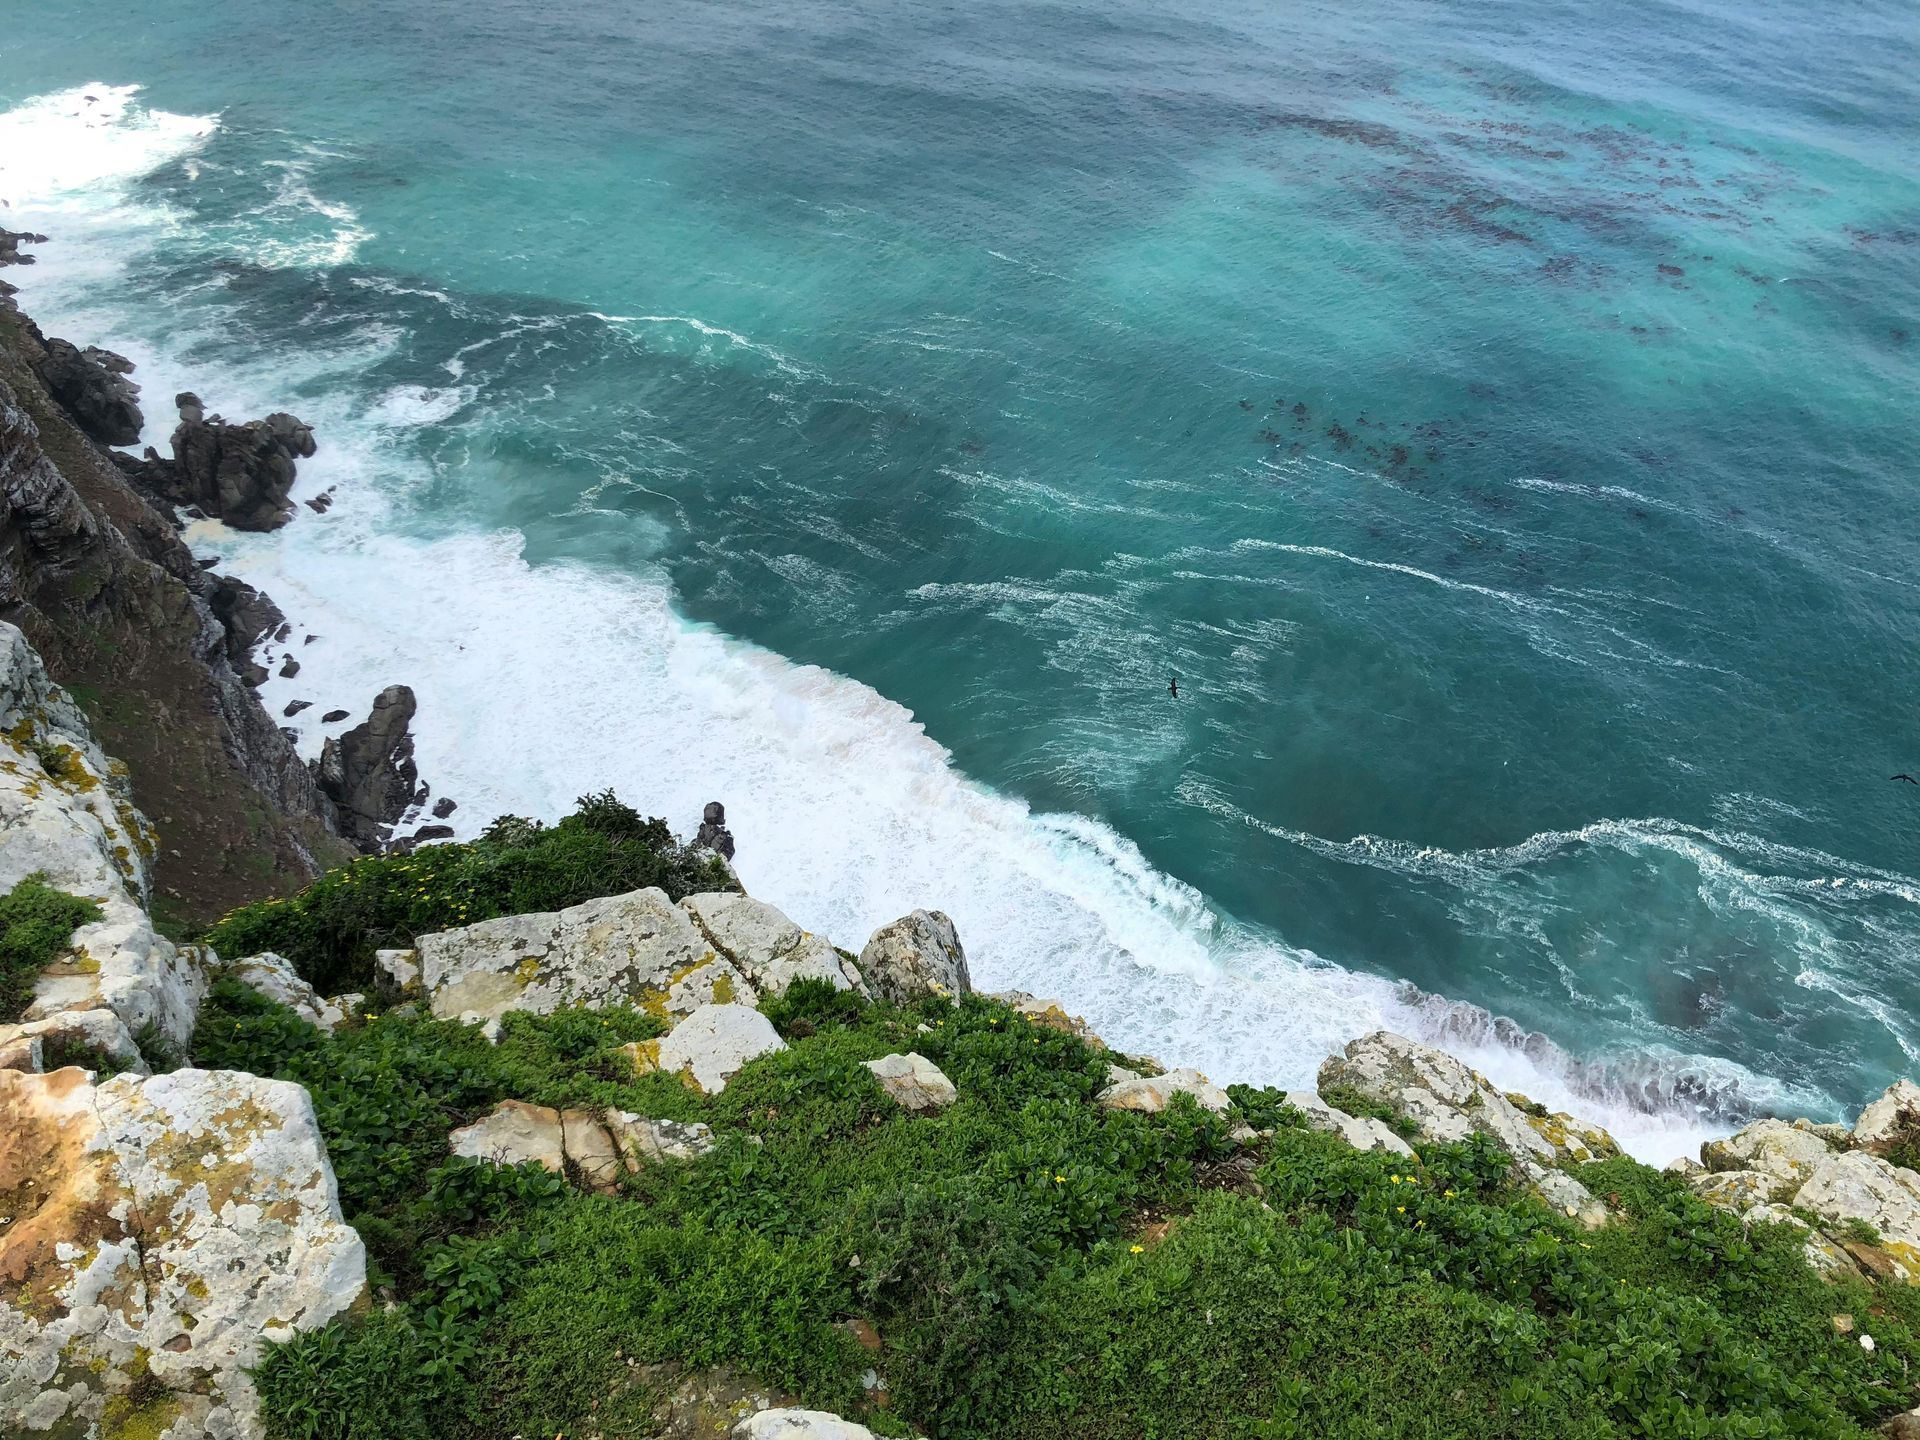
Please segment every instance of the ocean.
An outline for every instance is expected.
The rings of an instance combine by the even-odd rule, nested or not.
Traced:
[[[1602,1121],[1656,1162],[1763,1111],[1838,1118],[1920,1062],[1920,790],[1886,778],[1919,767],[1920,528],[1913,523],[1920,338],[1920,25],[1898,0],[1809,8],[1759,0],[1102,3],[534,5],[522,0],[11,4],[0,37],[0,225],[51,237],[10,279],[47,332],[129,354],[161,449],[179,389],[234,419],[288,408],[318,430],[295,497],[334,497],[270,536],[194,525],[193,546],[269,592],[293,620],[298,675],[263,687],[309,752],[390,681],[416,689],[420,767],[464,835],[502,811],[552,818],[603,786],[690,832],[705,800],[726,802],[748,888],[847,947],[914,905],[954,916],[981,986],[1057,995],[1117,1045],[1237,1081],[1300,1086],[1345,1039],[1382,1025],[1445,1045],[1508,1084]]]

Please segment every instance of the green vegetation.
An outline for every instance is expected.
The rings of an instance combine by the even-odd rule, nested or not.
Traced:
[[[74,929],[102,918],[97,904],[51,887],[40,874],[26,877],[0,899],[0,1024],[17,1020],[30,1001],[37,975],[68,950]]]
[[[561,909],[593,898],[656,885],[676,900],[689,893],[738,888],[722,861],[678,845],[663,819],[644,819],[609,791],[581,798],[576,812],[552,827],[516,817],[501,817],[473,843],[428,845],[406,855],[367,857],[331,872],[290,898],[264,900],[229,913],[204,936],[222,955],[239,957],[271,950],[283,955],[322,995],[372,988],[374,952],[379,948],[408,947],[422,934],[513,914]]]
[[[275,1440],[651,1434],[657,1396],[635,1368],[660,1361],[729,1366],[891,1435],[1072,1440],[1275,1440],[1279,1437],[1858,1437],[1917,1398],[1920,1294],[1815,1277],[1790,1226],[1743,1226],[1668,1176],[1619,1158],[1580,1171],[1615,1219],[1590,1235],[1513,1189],[1504,1155],[1488,1143],[1421,1147],[1421,1163],[1357,1151],[1305,1128],[1277,1092],[1234,1087],[1234,1110],[1214,1117],[1181,1100],[1160,1116],[1107,1111],[1094,1104],[1108,1057],[983,999],[897,1010],[803,983],[766,1007],[792,1048],[754,1063],[711,1099],[660,1076],[629,1078],[616,1047],[659,1031],[654,1019],[625,1009],[507,1017],[497,1048],[457,1024],[386,1014],[327,1037],[229,981],[203,1012],[194,1060],[284,1075],[312,1085],[348,1212],[377,1254],[376,1282],[401,1302],[301,1337],[269,1354],[258,1375]],[[707,1121],[720,1143],[700,1162],[653,1166],[612,1195],[590,1195],[547,1174],[446,1159],[444,1133],[506,1096]],[[909,1048],[931,1057],[958,1086],[960,1102],[933,1116],[901,1113],[859,1062]],[[843,1322],[858,1316],[878,1329],[882,1350],[863,1350]],[[1851,1312],[1878,1343],[1870,1353],[1830,1321]],[[1246,1148],[1227,1138],[1243,1120],[1280,1128]],[[870,1365],[886,1376],[884,1409],[860,1382]]]

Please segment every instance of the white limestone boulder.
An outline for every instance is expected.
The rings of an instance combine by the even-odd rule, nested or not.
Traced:
[[[660,1072],[679,1075],[685,1083],[707,1094],[717,1094],[750,1060],[788,1048],[762,1013],[741,1004],[700,1006],[663,1039],[631,1043],[622,1047],[632,1060],[637,1074]]]
[[[648,1164],[693,1161],[712,1151],[716,1143],[708,1125],[646,1118],[614,1109],[606,1117],[607,1128],[628,1169],[637,1170]]]
[[[1701,1148],[1701,1161],[1709,1172],[1747,1171],[1767,1176],[1773,1180],[1774,1199],[1787,1199],[1810,1178],[1820,1163],[1833,1151],[1826,1141],[1811,1130],[1777,1119],[1764,1119],[1754,1122],[1726,1139],[1705,1142]]]
[[[420,937],[415,944],[422,990],[435,1017],[477,1023],[496,1021],[510,1010],[545,1014],[567,1005],[646,1004],[651,996],[663,995],[676,978],[711,958],[711,949],[686,914],[659,889],[647,888],[621,895],[597,898],[561,911],[515,915]]]
[[[1414,1152],[1404,1139],[1384,1122],[1372,1117],[1355,1117],[1332,1106],[1316,1093],[1309,1091],[1296,1091],[1286,1093],[1286,1103],[1301,1112],[1309,1128],[1339,1136],[1356,1149],[1364,1151],[1381,1151],[1413,1159]]]
[[[1121,1081],[1106,1087],[1097,1094],[1097,1102],[1106,1108],[1128,1110],[1144,1113],[1159,1113],[1167,1108],[1176,1094],[1189,1094],[1201,1108],[1218,1113],[1227,1109],[1231,1102],[1225,1091],[1214,1085],[1199,1071],[1185,1067],[1158,1075]]]
[[[554,1174],[565,1172],[565,1140],[560,1111],[512,1099],[499,1102],[493,1111],[470,1124],[450,1132],[449,1149],[454,1156],[483,1160],[506,1167],[535,1162]]]
[[[730,961],[762,995],[779,996],[797,979],[821,979],[837,990],[866,989],[859,971],[843,959],[826,938],[805,930],[772,905],[735,892],[713,892],[687,896],[680,904],[714,952]]]
[[[122,1075],[93,1086],[78,1067],[44,1075],[0,1071],[0,1208],[0,1328],[0,1434],[93,1434],[112,1403],[118,1433],[259,1437],[258,1398],[247,1372],[270,1343],[319,1326],[362,1300],[366,1255],[359,1237],[341,1219],[334,1180],[304,1088],[240,1073],[185,1070],[154,1076]],[[128,1409],[125,1393],[145,1371],[159,1392]]]
[[[150,1066],[116,1012],[104,1007],[95,1009],[62,1011],[48,1018],[0,1028],[0,1068],[40,1071],[59,1067],[58,1056],[83,1054],[103,1060],[113,1073],[147,1074]],[[101,1068],[91,1062],[87,1068]],[[81,1063],[71,1058],[65,1063]]]
[[[892,1054],[864,1064],[876,1077],[887,1094],[904,1109],[915,1112],[943,1109],[958,1100],[957,1090],[945,1074],[930,1060],[915,1051],[902,1054]]]
[[[876,930],[860,953],[859,968],[879,998],[898,1004],[909,1004],[930,995],[956,1000],[973,992],[966,957],[953,922],[943,912],[918,909]]]

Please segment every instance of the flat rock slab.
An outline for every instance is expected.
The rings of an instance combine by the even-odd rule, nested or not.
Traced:
[[[637,1073],[665,1072],[679,1075],[686,1083],[706,1094],[717,1094],[750,1060],[788,1048],[762,1013],[742,1005],[715,1005],[700,1006],[662,1040],[638,1042],[622,1047],[632,1059]]]
[[[1355,1117],[1330,1105],[1314,1091],[1287,1092],[1286,1103],[1301,1112],[1310,1128],[1339,1136],[1356,1149],[1364,1151],[1382,1151],[1410,1158],[1415,1154],[1405,1140],[1387,1124],[1374,1117]]]
[[[709,892],[686,897],[680,904],[714,951],[728,959],[762,993],[779,997],[797,979],[818,979],[839,990],[866,989],[859,971],[844,960],[826,938],[805,930],[779,910],[763,901],[732,892]]]
[[[1828,1155],[1791,1202],[1837,1227],[1856,1219],[1874,1227],[1882,1237],[1878,1249],[1891,1258],[1902,1280],[1920,1280],[1920,1175],[1859,1150]]]
[[[879,1080],[886,1093],[903,1108],[915,1112],[946,1108],[958,1099],[957,1090],[941,1070],[930,1060],[914,1051],[904,1054],[893,1054],[864,1064]]]
[[[449,1134],[451,1154],[509,1166],[536,1162],[552,1173],[563,1173],[566,1149],[560,1111],[515,1100],[501,1101],[490,1114]]]
[[[741,1420],[732,1429],[732,1440],[874,1440],[873,1432],[866,1427],[846,1420],[829,1412],[798,1409],[769,1409]]]

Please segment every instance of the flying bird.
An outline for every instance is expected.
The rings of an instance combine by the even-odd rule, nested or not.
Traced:
[[[1903,781],[1910,784],[1920,784],[1920,780],[1916,780],[1914,776],[1905,773],[1901,773],[1890,777],[1890,781]]]

